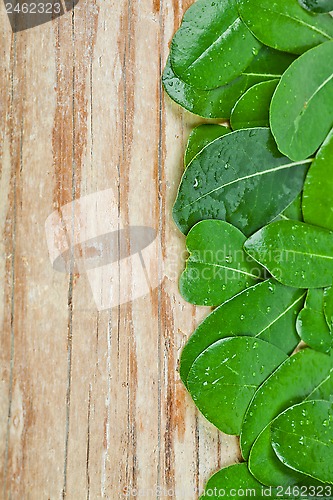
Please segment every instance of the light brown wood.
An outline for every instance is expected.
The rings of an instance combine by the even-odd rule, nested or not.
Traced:
[[[177,279],[183,265],[184,240],[172,222],[171,209],[182,170],[182,155],[190,129],[202,120],[183,112],[166,97],[161,88],[160,75],[167,57],[169,41],[191,1],[171,0],[81,0],[74,10],[51,22],[16,34],[12,33],[3,4],[0,9],[1,25],[1,117],[0,224],[1,336],[0,359],[0,498],[20,500],[123,498],[126,491],[134,498],[136,491],[144,498],[195,499],[210,475],[220,467],[238,460],[237,439],[220,434],[198,413],[180,381],[177,369],[180,351],[187,338],[208,309],[193,307],[182,300],[177,290]],[[162,247],[162,260],[155,259],[153,270],[163,278],[162,284],[147,295],[109,310],[98,311],[85,273],[67,274],[56,271],[50,262],[44,226],[48,216],[73,200],[109,188],[114,191],[124,225],[149,225],[157,231]]]

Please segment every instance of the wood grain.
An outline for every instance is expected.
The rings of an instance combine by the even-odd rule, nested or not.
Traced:
[[[236,439],[217,432],[196,410],[180,381],[177,370],[180,351],[190,333],[209,310],[190,306],[182,300],[177,290],[177,279],[183,265],[184,241],[172,222],[171,209],[182,170],[182,155],[189,132],[199,119],[182,111],[165,96],[159,79],[168,53],[168,43],[191,1],[171,0],[119,1],[80,0],[74,10],[53,21],[23,32],[12,33],[3,4],[1,8],[1,103],[0,230],[1,329],[0,364],[0,499],[112,499],[130,497],[195,499],[211,473],[239,458]],[[106,311],[97,311],[86,274],[56,272],[49,259],[44,227],[47,217],[72,200],[110,187],[115,194],[121,219],[125,225],[147,224],[158,231],[164,258],[152,264],[163,280],[150,294]]]

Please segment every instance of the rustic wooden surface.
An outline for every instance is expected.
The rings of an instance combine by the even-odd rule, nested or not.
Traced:
[[[0,225],[1,340],[0,351],[0,498],[21,500],[123,498],[126,491],[129,497],[195,499],[208,477],[220,467],[234,462],[238,456],[237,440],[219,433],[197,412],[179,379],[177,365],[181,347],[207,309],[194,308],[182,300],[177,289],[177,276],[182,266],[181,257],[185,242],[171,221],[171,208],[182,169],[182,153],[191,127],[202,121],[183,112],[164,95],[160,83],[160,75],[167,56],[170,39],[191,0],[81,0],[74,10],[53,21],[23,32],[12,34],[3,3],[1,7],[1,54]],[[146,296],[107,311],[97,312],[86,275],[58,273],[51,265],[43,225],[50,214],[72,200],[111,187],[117,192],[120,212],[125,223],[134,225],[143,220],[158,231],[163,250],[163,261],[157,263],[157,272],[164,276],[162,285]]]

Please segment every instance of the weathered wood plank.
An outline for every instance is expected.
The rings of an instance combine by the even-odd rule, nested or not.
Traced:
[[[0,10],[2,54],[1,69],[1,115],[0,226],[3,237],[0,246],[1,309],[0,392],[0,497],[17,499],[54,498],[123,498],[125,492],[146,492],[145,498],[195,498],[212,471],[237,459],[236,441],[219,433],[199,415],[180,381],[177,370],[180,351],[188,336],[208,310],[187,305],[178,294],[177,282],[183,263],[184,240],[171,221],[171,209],[182,170],[182,155],[190,129],[201,120],[183,112],[164,95],[159,80],[168,52],[168,43],[190,1],[162,0],[105,2],[81,0],[74,10],[51,22],[21,33],[12,34],[4,9]],[[162,248],[162,260],[157,253],[151,264],[153,274],[163,278],[161,285],[145,296],[106,311],[97,311],[86,272],[62,273],[53,268],[49,258],[44,227],[47,216],[74,200],[109,188],[113,191],[123,225],[146,225],[157,231]],[[99,213],[87,214],[90,222],[99,225]]]

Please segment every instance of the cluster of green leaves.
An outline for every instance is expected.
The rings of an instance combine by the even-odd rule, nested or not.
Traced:
[[[322,488],[322,498],[333,496],[326,490],[333,480],[333,20],[329,12],[333,7],[333,0],[197,0],[185,13],[181,26],[174,36],[163,78],[164,88],[171,98],[187,110],[207,119],[229,120],[230,127],[206,123],[195,128],[189,138],[184,160],[185,168],[173,210],[174,222],[185,235],[189,256],[180,280],[180,292],[187,301],[196,305],[214,306],[214,310],[197,328],[183,349],[180,362],[180,376],[201,413],[222,432],[239,436],[244,463],[221,470],[210,479],[206,487],[207,496],[218,498],[218,490],[253,488],[258,496],[281,497],[276,488],[294,488],[282,498],[304,498],[311,487]],[[263,493],[263,487],[271,487],[270,495]],[[296,349],[302,339],[302,349]]]

